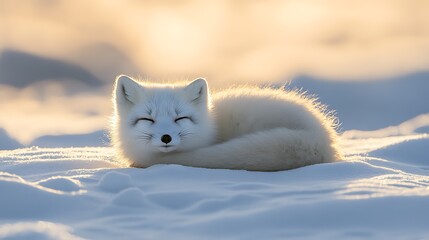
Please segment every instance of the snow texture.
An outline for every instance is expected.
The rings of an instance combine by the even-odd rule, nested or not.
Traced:
[[[213,170],[171,165],[156,165],[147,169],[127,168],[117,161],[111,148],[105,147],[59,148],[42,148],[36,147],[0,151],[0,239],[356,239],[429,239],[429,117],[427,101],[427,82],[426,73],[408,81],[398,80],[394,85],[375,83],[334,85],[324,88],[322,83],[301,81],[301,85],[311,93],[318,93],[321,101],[330,105],[330,109],[336,109],[346,131],[342,134],[341,143],[347,157],[343,162],[314,165],[288,171],[272,172],[254,172],[231,170]],[[70,146],[97,142],[102,136],[101,131],[83,136],[54,136],[38,138],[33,144],[47,147]],[[23,147],[0,129],[0,150]],[[340,92],[344,94],[336,95],[331,92]],[[375,87],[379,90],[367,92]]]
[[[429,134],[416,132],[425,124],[416,124],[407,130],[407,134],[392,134],[392,128],[375,131],[346,132],[341,141],[347,157],[343,162],[314,165],[293,170],[276,172],[258,172],[202,169],[175,165],[156,165],[147,169],[127,168],[117,161],[111,148],[27,148],[0,152],[0,238],[16,239],[221,239],[429,239],[429,167],[428,156]],[[396,127],[411,125],[417,121],[413,119]]]

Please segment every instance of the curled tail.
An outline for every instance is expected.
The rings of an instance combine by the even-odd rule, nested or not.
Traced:
[[[327,133],[323,133],[306,130],[295,130],[284,128],[273,129],[249,134],[224,142],[195,150],[187,152],[183,152],[166,155],[159,158],[157,163],[172,164],[178,164],[188,166],[208,168],[231,169],[239,169],[257,171],[276,171],[296,168],[313,164],[337,161],[341,159],[341,155],[338,151],[335,145],[335,139]]]

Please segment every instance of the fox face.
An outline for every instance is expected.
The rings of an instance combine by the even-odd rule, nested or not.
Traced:
[[[119,138],[123,145],[131,145],[130,149],[142,152],[134,152],[133,155],[141,155],[150,153],[167,153],[177,151],[185,151],[197,148],[207,144],[214,132],[209,115],[209,100],[207,82],[203,79],[198,79],[185,86],[147,85],[141,84],[126,76],[120,76],[117,80],[114,96],[115,100],[115,109],[119,124],[120,131]]]

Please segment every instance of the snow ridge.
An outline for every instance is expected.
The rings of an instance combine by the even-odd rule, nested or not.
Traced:
[[[422,238],[429,236],[427,225],[429,221],[429,164],[426,159],[429,135],[415,133],[413,129],[410,135],[390,136],[390,129],[384,137],[360,138],[364,135],[343,135],[342,144],[347,153],[346,160],[342,162],[314,165],[293,170],[274,173],[202,169],[173,165],[156,165],[147,169],[125,168],[116,161],[111,148],[29,148],[10,151],[0,151],[0,187],[2,194],[0,201],[0,237],[22,237],[29,239],[42,236],[46,239],[70,239],[89,238],[117,239],[125,236],[129,239],[200,239],[240,239],[261,238],[276,239],[295,238],[342,239],[346,238],[387,239]],[[365,136],[379,136],[378,133],[369,133]],[[411,124],[420,121],[411,119]]]

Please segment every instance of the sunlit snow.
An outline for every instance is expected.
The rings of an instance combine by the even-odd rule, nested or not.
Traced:
[[[383,137],[373,138],[374,133],[367,132],[370,138],[359,138],[363,135],[345,138],[353,133],[345,133],[341,142],[346,152],[346,158],[343,162],[315,165],[287,171],[275,172],[257,172],[203,169],[173,165],[157,165],[147,169],[127,168],[117,161],[111,148],[28,148],[0,152],[0,224],[0,238],[9,237],[14,238],[71,239],[75,238],[102,239],[158,239],[256,239],[314,238],[321,239],[368,238],[398,239],[429,237],[429,163],[427,159],[427,147],[429,143],[429,135],[410,132],[410,135],[390,136],[389,129]]]

